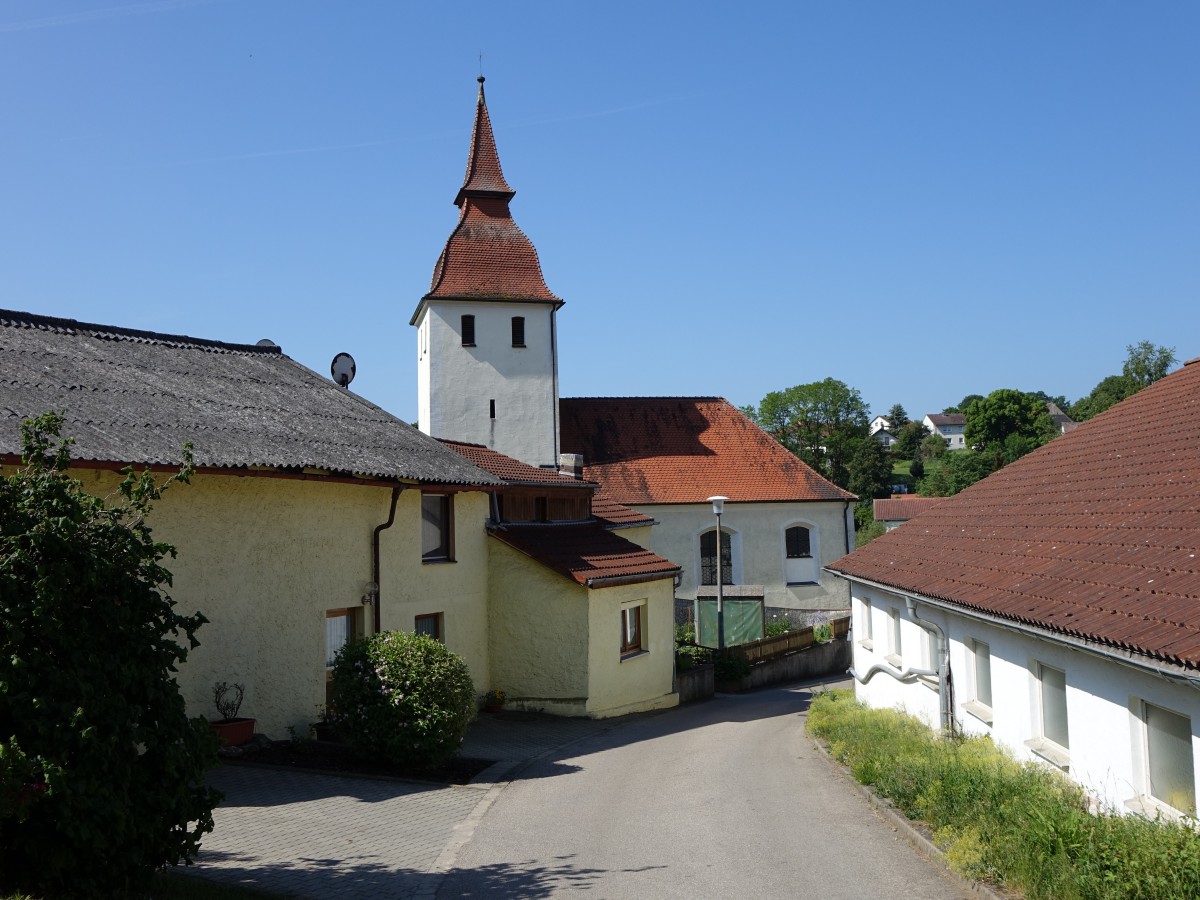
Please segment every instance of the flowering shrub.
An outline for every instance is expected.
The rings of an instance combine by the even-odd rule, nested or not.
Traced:
[[[475,690],[468,670],[461,658],[428,636],[396,631],[379,633],[348,644],[338,654],[332,673],[332,699],[340,730],[360,752],[418,769],[434,767],[450,759],[458,749],[475,711]]]

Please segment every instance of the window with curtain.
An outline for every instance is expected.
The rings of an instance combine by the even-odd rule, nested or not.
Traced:
[[[1157,800],[1184,813],[1196,815],[1196,800],[1191,721],[1188,717],[1149,703],[1143,703],[1144,714],[1149,794]]]
[[[639,605],[625,608],[621,610],[621,654],[624,655],[642,651],[642,614],[643,606]]]
[[[1065,749],[1069,749],[1069,735],[1064,671],[1038,663],[1038,678],[1040,690],[1042,727],[1042,736]]]

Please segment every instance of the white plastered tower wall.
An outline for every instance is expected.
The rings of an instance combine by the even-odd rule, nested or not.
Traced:
[[[434,437],[479,444],[532,465],[554,467],[558,456],[558,392],[555,306],[548,303],[452,300],[443,301],[426,299],[418,316],[418,381],[420,430]],[[474,316],[475,346],[463,346],[462,317]],[[513,346],[512,320],[516,316],[524,319],[524,346]]]

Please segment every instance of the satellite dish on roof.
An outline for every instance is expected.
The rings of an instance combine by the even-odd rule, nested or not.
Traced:
[[[330,369],[333,380],[340,386],[346,388],[355,376],[356,370],[355,361],[351,355],[343,352],[338,354],[333,358]]]
[[[271,340],[265,338],[256,342],[256,346],[261,347],[269,347],[274,348],[279,346]]]

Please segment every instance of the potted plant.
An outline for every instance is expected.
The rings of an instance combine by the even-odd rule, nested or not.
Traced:
[[[244,696],[244,685],[236,683],[231,685],[225,682],[216,682],[213,688],[214,704],[221,719],[209,722],[209,728],[221,738],[221,747],[240,746],[250,742],[253,737],[256,720],[252,718],[242,718],[238,716]]]
[[[491,689],[483,695],[483,708],[485,712],[499,712],[503,707],[507,698],[504,691],[497,689]]]

